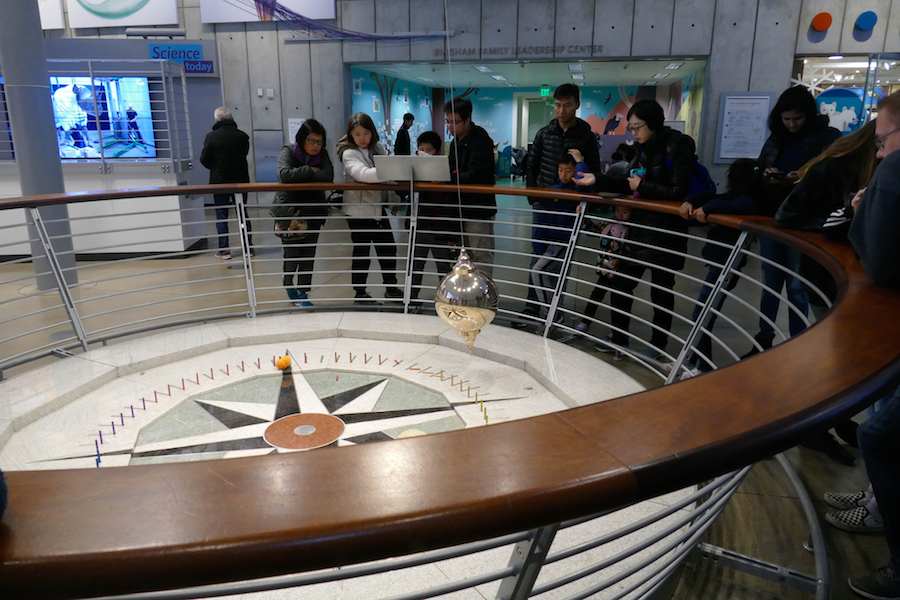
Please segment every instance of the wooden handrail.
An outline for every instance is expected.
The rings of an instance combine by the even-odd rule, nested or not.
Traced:
[[[900,323],[896,318],[900,294],[869,283],[850,246],[825,241],[819,235],[778,230],[769,219],[711,216],[712,221],[771,237],[799,248],[826,267],[837,279],[839,293],[831,312],[801,334],[753,358],[685,382],[557,413],[484,427],[375,444],[323,449],[313,452],[226,460],[68,471],[9,472],[10,506],[0,526],[0,589],[5,597],[65,598],[168,589],[313,570],[427,550],[502,535],[621,506],[689,485],[779,452],[861,408],[900,378]],[[283,189],[276,183],[232,186],[191,186],[0,200],[0,208],[141,196]],[[467,186],[466,191],[585,199],[675,213],[675,204],[522,188]],[[357,189],[358,184],[318,184],[303,189]],[[456,186],[428,185],[424,189],[448,190]]]

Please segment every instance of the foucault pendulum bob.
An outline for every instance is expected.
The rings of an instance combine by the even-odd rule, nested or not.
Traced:
[[[459,332],[465,340],[471,354],[475,339],[483,327],[491,322],[496,315],[499,302],[499,297],[496,286],[492,280],[477,269],[463,247],[457,261],[449,274],[445,276],[438,287],[435,297],[435,306],[438,316],[448,325]]]

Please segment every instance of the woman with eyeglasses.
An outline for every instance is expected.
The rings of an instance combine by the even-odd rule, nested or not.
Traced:
[[[639,259],[641,264],[621,259],[617,272],[627,276],[612,278],[613,288],[623,292],[611,294],[613,332],[596,345],[598,350],[605,351],[629,344],[628,331],[634,298],[632,293],[645,272],[649,267],[652,285],[650,295],[653,306],[653,328],[649,345],[640,354],[646,358],[657,359],[666,347],[673,320],[675,272],[684,268],[687,239],[684,235],[667,234],[664,230],[686,233],[688,223],[678,216],[658,212],[635,210],[630,221],[629,241],[633,242],[629,256]],[[578,183],[585,184],[596,176],[595,190],[638,196],[642,199],[666,201],[679,208],[690,191],[695,146],[691,138],[664,125],[665,117],[663,107],[653,100],[645,99],[635,103],[627,113],[628,131],[634,135],[636,152],[628,168],[629,176],[616,178],[594,173]],[[645,169],[645,175],[637,175],[636,169]]]
[[[396,246],[386,212],[387,204],[386,192],[379,190],[347,190],[344,194],[343,212],[347,215],[353,244],[352,279],[356,304],[369,305],[376,303],[366,289],[369,263],[370,246],[374,246],[382,271],[382,279],[385,286],[385,297],[389,299],[400,299],[404,294],[397,288],[396,261]],[[386,154],[371,117],[364,113],[355,113],[349,118],[346,135],[337,144],[337,154],[343,164],[346,174],[359,183],[379,183],[373,156]]]
[[[312,307],[308,297],[310,289],[314,259],[319,232],[328,213],[325,195],[323,190],[305,191],[277,191],[270,214],[275,218],[275,233],[281,238],[284,253],[283,282],[289,298],[299,307]],[[302,124],[295,137],[295,144],[283,146],[277,162],[279,182],[289,183],[331,182],[334,178],[333,166],[325,149],[326,131],[318,121],[309,119]]]
[[[764,216],[774,217],[777,211],[792,190],[798,178],[800,168],[827,149],[833,142],[841,137],[841,132],[828,126],[828,117],[819,115],[814,98],[805,87],[797,86],[782,93],[769,116],[769,127],[771,134],[764,144],[758,161],[764,170],[765,198],[761,211]],[[808,297],[801,281],[787,272],[799,273],[802,255],[800,251],[765,237],[759,237],[759,251],[761,256],[788,270],[767,262],[762,263],[763,283],[776,292],[762,291],[760,310],[763,316],[759,321],[760,332],[755,336],[756,345],[742,359],[773,346],[775,328],[770,324],[775,322],[780,302],[778,294],[786,286],[788,300],[797,310],[789,310],[789,330],[792,337],[807,327],[800,315],[808,315]]]

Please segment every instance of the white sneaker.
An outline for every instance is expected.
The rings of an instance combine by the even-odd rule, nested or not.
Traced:
[[[687,368],[682,374],[679,378],[679,381],[683,381],[697,376],[701,374],[700,369],[696,368]]]

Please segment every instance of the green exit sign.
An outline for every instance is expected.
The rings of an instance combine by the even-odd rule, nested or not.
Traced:
[[[550,88],[542,88],[540,91],[542,97],[546,97],[550,95]]]

